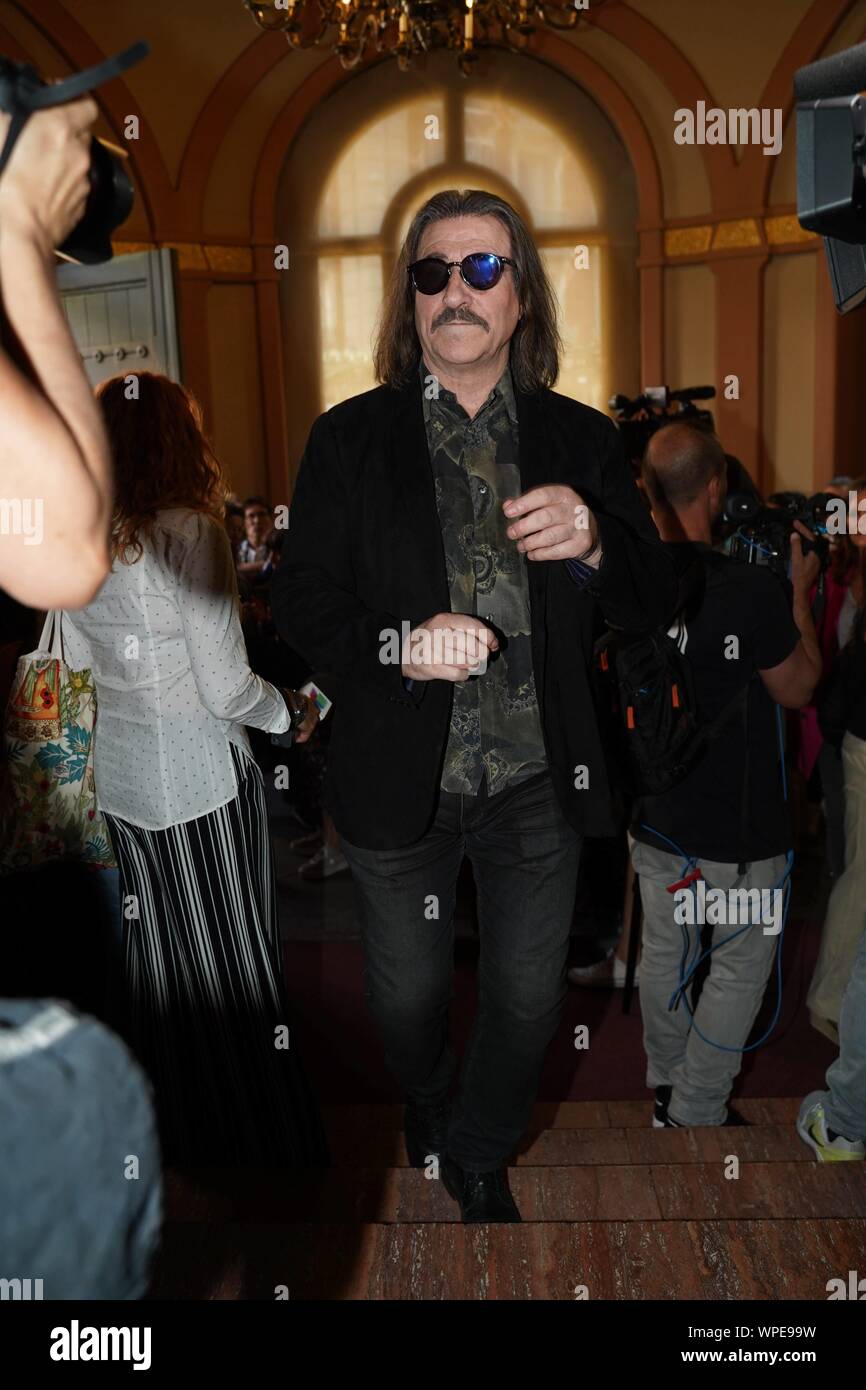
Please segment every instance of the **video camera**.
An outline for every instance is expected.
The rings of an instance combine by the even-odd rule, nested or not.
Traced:
[[[11,116],[7,137],[0,156],[0,177],[8,162],[16,142],[27,120],[34,112],[76,100],[96,87],[141,61],[150,51],[148,43],[141,41],[95,66],[56,83],[46,83],[31,66],[0,56],[0,109]],[[127,219],[133,204],[133,187],[125,166],[125,155],[95,137],[91,140],[90,191],[82,219],[57,251],[68,259],[87,264],[96,264],[112,259],[111,233]]]
[[[830,549],[827,525],[827,514],[830,503],[836,500],[831,493],[817,493],[809,497],[797,492],[781,492],[772,495],[766,507],[752,495],[740,492],[728,495],[724,505],[724,520],[737,526],[728,543],[731,558],[766,566],[785,580],[790,575],[791,539],[795,521],[799,521],[812,532],[812,539],[802,538],[803,554],[814,552],[819,556],[822,575],[829,563]]]
[[[866,302],[866,42],[811,64],[795,73],[794,87],[797,104],[797,217],[803,227],[822,235],[837,309],[844,314]]]
[[[650,437],[659,429],[674,422],[686,424],[698,429],[713,430],[714,422],[711,411],[697,407],[693,402],[715,398],[714,386],[703,386],[673,390],[666,386],[645,388],[643,393],[633,400],[619,393],[610,398],[609,409],[618,412],[616,422],[622,436],[627,458],[634,466],[639,466]],[[679,410],[671,410],[672,405],[679,405]]]

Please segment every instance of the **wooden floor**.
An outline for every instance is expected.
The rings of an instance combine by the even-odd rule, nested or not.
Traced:
[[[647,1102],[581,1103],[536,1106],[532,1129],[509,1176],[524,1224],[507,1226],[464,1226],[442,1183],[408,1167],[397,1106],[335,1107],[326,1112],[334,1166],[320,1177],[249,1171],[239,1185],[237,1175],[201,1174],[194,1179],[166,1174],[166,1231],[151,1296],[175,1299],[558,1299],[827,1299],[827,1281],[866,1268],[866,1163],[818,1164],[794,1130],[798,1100],[739,1100],[749,1128],[653,1130]]]

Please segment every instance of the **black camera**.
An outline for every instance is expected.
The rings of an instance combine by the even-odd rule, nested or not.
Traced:
[[[866,97],[866,42],[852,48],[816,61],[795,73],[795,94],[797,102],[797,190],[798,218],[802,226],[822,235],[837,309],[845,313],[866,302]]]
[[[811,540],[801,536],[804,555],[813,551],[818,555],[823,573],[829,562],[830,549],[827,530],[828,508],[836,499],[830,493],[817,493],[809,497],[797,492],[774,493],[765,507],[754,495],[740,492],[727,495],[724,506],[724,520],[737,526],[729,540],[729,553],[732,558],[752,564],[767,566],[783,579],[789,576],[791,552],[791,537],[796,520],[800,522],[812,533]]]
[[[710,431],[714,428],[713,416],[709,410],[699,408],[693,403],[698,400],[712,399],[716,394],[713,385],[673,390],[666,386],[645,388],[642,394],[632,399],[620,394],[614,395],[609,402],[609,409],[617,412],[616,424],[622,436],[626,455],[633,467],[638,468],[650,438],[658,429],[675,422]]]
[[[0,109],[9,114],[11,119],[5,144],[0,155],[0,175],[8,162],[15,144],[29,116],[37,111],[76,100],[96,86],[141,61],[149,52],[149,45],[142,41],[98,65],[57,83],[47,84],[32,66],[18,63],[0,55]],[[125,166],[125,158],[103,142],[93,137],[89,173],[90,190],[83,217],[57,251],[71,260],[86,264],[96,264],[112,259],[111,234],[129,215],[133,202],[133,186]]]

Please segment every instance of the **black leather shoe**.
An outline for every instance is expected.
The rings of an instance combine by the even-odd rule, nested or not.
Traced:
[[[463,1223],[516,1223],[522,1220],[518,1209],[509,1188],[507,1167],[481,1173],[465,1170],[448,1157],[442,1161],[440,1171],[443,1182],[448,1192],[460,1206]]]
[[[404,1114],[404,1129],[407,1152],[410,1164],[416,1168],[425,1168],[430,1157],[442,1158],[446,1149],[448,1129],[451,1115],[451,1101],[446,1098],[440,1101],[427,1104],[407,1103]]]
[[[735,1127],[750,1126],[750,1122],[738,1111],[729,1105],[726,1119],[724,1122],[725,1127]]]

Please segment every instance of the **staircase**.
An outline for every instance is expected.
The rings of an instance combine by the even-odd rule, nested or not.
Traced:
[[[177,1299],[372,1299],[377,1300],[826,1299],[827,1280],[866,1269],[866,1163],[819,1165],[794,1130],[798,1099],[736,1101],[750,1127],[653,1130],[648,1102],[539,1104],[509,1180],[524,1220],[520,1225],[465,1226],[442,1184],[407,1166],[399,1106],[350,1106],[325,1109],[334,1166],[323,1175],[256,1171],[187,1177],[166,1173],[165,1236],[150,1297]]]

